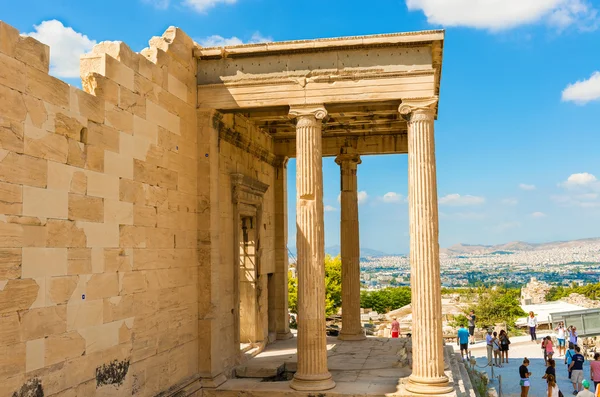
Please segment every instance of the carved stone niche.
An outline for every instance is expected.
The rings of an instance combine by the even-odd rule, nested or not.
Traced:
[[[233,248],[234,252],[233,271],[234,278],[233,285],[235,293],[234,302],[234,311],[235,343],[240,343],[240,331],[245,343],[250,342],[255,343],[263,340],[260,307],[260,297],[262,290],[262,280],[260,267],[262,254],[261,243],[262,216],[264,195],[270,186],[257,180],[239,173],[230,174],[231,179],[233,211]],[[245,268],[242,273],[247,277],[241,280],[240,271],[240,245],[249,235],[252,242],[253,247],[252,256],[253,268],[250,272]],[[248,292],[248,279],[256,280]],[[243,322],[240,316],[242,312],[245,316]],[[240,297],[242,301],[242,307],[240,307]]]

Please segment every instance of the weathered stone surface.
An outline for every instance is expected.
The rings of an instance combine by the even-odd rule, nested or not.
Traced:
[[[107,298],[119,295],[119,274],[115,273],[104,273],[100,274],[93,274],[87,283],[87,299],[93,300],[96,299]]]
[[[104,219],[104,202],[102,198],[86,196],[77,194],[68,194],[68,218],[71,220],[83,220],[93,222],[102,222]]]
[[[34,280],[30,279],[20,280],[9,280],[0,292],[0,314],[14,312],[21,310],[28,309],[36,299],[38,294],[39,286]]]
[[[33,96],[51,104],[67,109],[69,108],[70,92],[67,84],[60,80],[50,76],[46,73],[30,67],[27,67],[26,71],[27,81],[27,94]]]
[[[21,338],[23,342],[46,337],[55,334],[60,334],[66,332],[66,328],[67,310],[65,305],[58,306],[54,306],[27,310],[20,314],[21,318],[22,331]]]
[[[86,296],[86,300],[82,300],[77,302],[68,304],[66,307],[66,325],[68,331],[77,330],[102,324],[103,322],[103,301],[100,299],[90,300],[89,296]]]
[[[5,182],[20,184],[38,187],[45,187],[47,182],[47,161],[29,156],[7,151],[0,149],[0,179]]]
[[[22,263],[21,248],[0,248],[0,280],[4,280],[13,279],[19,278],[21,274],[21,261]]]
[[[24,127],[22,122],[0,117],[0,149],[3,149],[18,153],[24,153]]]
[[[68,248],[68,257],[67,274],[71,275],[88,274],[92,273],[91,249],[87,248]]]
[[[22,210],[22,186],[20,185],[11,184],[0,182],[0,213],[7,214],[21,214]]]
[[[66,137],[53,133],[49,133],[30,124],[25,124],[24,153],[33,157],[56,161],[62,163],[66,163],[68,155],[68,143]]]
[[[0,247],[20,247],[23,245],[24,239],[23,227],[20,225],[11,223],[7,223],[0,221]]]
[[[15,312],[11,312],[0,315],[0,346],[4,346],[13,345],[19,343],[21,340],[20,336],[21,332],[20,327],[20,320],[18,314]]]
[[[58,113],[55,118],[55,133],[61,135],[62,135],[75,141],[81,141],[84,135],[85,135],[83,130],[85,126],[81,124],[79,120],[75,118],[73,118],[61,113]]]
[[[47,225],[47,247],[86,247],[86,235],[83,229],[74,222],[65,220],[57,220],[49,219]]]
[[[68,193],[65,191],[59,191],[43,189],[26,186],[23,189],[23,215],[49,218],[66,219],[68,215]]]
[[[3,109],[2,117],[20,122],[25,121],[27,110],[21,94],[17,91],[3,85],[0,85],[0,108]]]
[[[109,126],[93,122],[88,123],[87,133],[84,134],[82,142],[86,144],[92,145],[102,149],[110,150],[115,152],[119,152],[119,131]]]
[[[48,279],[46,286],[47,290],[47,294],[50,300],[55,304],[61,305],[68,302],[72,296],[77,286],[79,279],[77,276],[67,276],[63,277],[53,277]],[[67,273],[69,273],[69,267],[70,261],[68,257],[67,269]]]
[[[113,199],[105,199],[105,212],[104,222],[108,223],[117,224],[133,224],[133,219],[134,215],[133,210],[133,204]]]
[[[86,350],[85,341],[78,332],[73,331],[64,334],[49,336],[45,341],[45,365],[47,366],[66,361],[69,359],[81,356]]]
[[[7,346],[0,346],[0,379],[5,379],[25,372],[25,342]]]
[[[77,109],[79,114],[93,122],[102,123],[104,122],[105,112],[105,101],[101,98],[91,95],[83,91],[77,89],[73,89],[77,103]],[[71,106],[73,107],[73,103]]]
[[[23,248],[22,259],[22,278],[31,278],[51,276],[61,276],[67,274],[67,248],[46,248],[29,247]]]
[[[133,114],[118,107],[117,106],[109,105],[106,110],[106,122],[108,126],[110,126],[119,131],[122,131],[129,134],[133,134]]]

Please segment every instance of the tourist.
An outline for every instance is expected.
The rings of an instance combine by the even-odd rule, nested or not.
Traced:
[[[476,317],[473,310],[472,309],[468,315],[467,314],[468,324],[468,330],[470,337],[470,343],[473,344],[475,343],[474,330],[475,332],[475,323]]]
[[[544,359],[545,366],[547,366],[547,352],[545,348],[546,343],[547,339],[544,337],[543,339],[542,337],[541,347]]]
[[[600,353],[596,352],[594,355],[594,360],[590,362],[590,379],[594,382],[596,393],[597,395],[598,393],[598,386],[600,383]]]
[[[567,366],[568,372],[568,378],[571,379],[571,371],[570,366],[572,362],[572,359],[576,353],[573,344],[569,342],[569,349],[565,354],[565,359],[564,361]]]
[[[582,381],[582,385],[583,389],[577,394],[577,397],[595,397],[594,394],[589,389],[591,385],[589,381],[588,380],[584,380]]]
[[[391,337],[394,338],[399,338],[399,333],[400,325],[396,317],[393,317],[393,320],[391,324]]]
[[[502,367],[501,362],[501,352],[500,348],[501,348],[500,342],[497,336],[497,332],[493,332],[492,345],[493,349],[494,361],[495,366],[500,367]]]
[[[529,314],[529,318],[528,316],[527,321],[532,341],[537,342],[536,330],[537,324],[538,326],[537,318],[534,314],[534,312],[530,310]]]
[[[557,332],[558,350],[558,357],[561,357],[561,351],[564,356],[565,352],[565,341],[566,331],[564,327],[564,323],[560,322],[555,330]]]
[[[510,343],[511,343],[505,330],[501,330],[499,336],[500,343],[501,357],[501,362],[509,364],[508,363],[508,355],[509,347]]]
[[[468,356],[469,332],[465,327],[466,326],[462,325],[461,326],[458,331],[457,336],[457,343],[459,344],[461,353],[461,357],[462,357],[464,361],[467,361],[469,357]]]
[[[547,379],[547,388],[548,386],[547,393],[547,397],[559,397],[559,389],[557,384],[556,383],[556,377],[553,375],[549,375]]]
[[[573,385],[574,390],[573,394],[575,395],[582,390],[583,372],[583,365],[585,360],[584,356],[580,354],[581,350],[579,346],[575,346],[575,355],[573,356],[572,361],[569,367],[571,371],[571,381]]]
[[[545,341],[544,347],[545,349],[545,355],[546,363],[548,366],[548,361],[553,358],[554,351],[553,348],[553,344],[552,340],[550,336],[546,336]]]
[[[555,365],[556,366],[555,360],[551,359],[548,360],[548,365],[544,375],[542,378],[547,380],[548,383],[549,376],[553,376],[555,379],[556,375]]]
[[[569,341],[575,345],[576,347],[578,344],[578,336],[576,327],[572,326],[574,327],[570,327],[569,337]]]
[[[528,395],[529,390],[530,386],[530,382],[529,377],[531,376],[531,372],[528,371],[529,360],[525,357],[523,360],[523,364],[519,367],[520,382],[521,390],[521,397],[527,397]]]
[[[493,341],[492,330],[488,329],[486,337],[486,343],[487,351],[488,365],[492,367],[492,360],[493,346],[492,339]]]

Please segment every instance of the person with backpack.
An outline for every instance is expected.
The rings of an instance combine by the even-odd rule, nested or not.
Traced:
[[[509,345],[511,343],[505,330],[501,330],[499,336],[500,343],[501,357],[501,363],[509,363],[508,358]]]
[[[571,379],[571,373],[570,364],[572,363],[572,359],[573,357],[576,353],[573,344],[569,342],[569,348],[566,352],[564,361],[567,366],[568,374],[568,378]]]

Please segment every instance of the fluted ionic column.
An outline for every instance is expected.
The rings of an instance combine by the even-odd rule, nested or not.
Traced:
[[[416,394],[445,394],[455,390],[444,373],[441,300],[441,284],[439,258],[437,189],[434,136],[434,120],[437,97],[426,101],[403,102],[398,110],[408,121],[408,167],[410,239],[410,252],[412,303],[412,343],[413,358],[412,373],[406,386],[407,390]]]
[[[327,114],[324,106],[314,106],[291,107],[289,116],[297,118],[296,131],[296,153],[297,159],[296,168],[297,212],[296,216],[297,232],[298,307],[297,370],[290,385],[294,390],[315,391],[331,389],[335,384],[328,370],[327,363],[325,308],[324,238],[322,156],[322,120]]]
[[[360,157],[352,147],[344,146],[335,160],[340,167],[341,179],[341,191],[340,195],[341,211],[340,233],[341,238],[342,286],[342,327],[338,339],[345,340],[362,340],[367,339],[362,329],[360,314],[360,254],[357,185],[357,167],[361,162]]]

